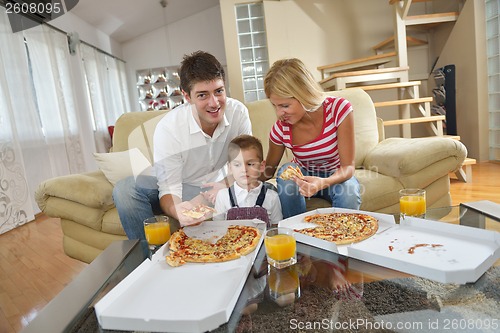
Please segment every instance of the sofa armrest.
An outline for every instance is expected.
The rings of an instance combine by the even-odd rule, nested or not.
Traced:
[[[114,205],[112,197],[113,185],[109,182],[101,171],[95,171],[93,172],[56,177],[45,181],[41,183],[35,192],[35,199],[42,212],[45,209],[47,200],[51,197],[56,197],[76,202],[88,207],[100,209],[106,211]]]
[[[442,170],[443,174],[457,170],[461,165],[467,155],[466,147],[459,141],[451,139],[439,137],[433,137],[431,138],[390,138],[382,141],[366,155],[363,165],[366,169],[372,170],[391,177],[400,178],[412,175],[430,166],[443,162]]]

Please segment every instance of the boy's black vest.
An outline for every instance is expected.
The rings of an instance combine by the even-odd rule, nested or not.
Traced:
[[[226,220],[242,220],[246,219],[250,220],[255,218],[266,222],[268,228],[270,226],[270,222],[267,210],[262,206],[265,198],[266,192],[266,188],[265,184],[263,184],[259,195],[256,201],[255,206],[251,207],[239,207],[236,201],[234,193],[234,185],[228,188],[229,193],[229,197],[232,208],[228,209]]]

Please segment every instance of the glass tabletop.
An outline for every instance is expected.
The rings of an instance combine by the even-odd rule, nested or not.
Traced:
[[[213,332],[297,332],[301,331],[322,332],[340,331],[345,332],[421,332],[425,331],[482,332],[498,332],[500,328],[500,269],[498,260],[477,282],[464,285],[440,283],[340,255],[301,243],[297,243],[297,264],[284,269],[278,270],[267,265],[264,246],[260,248],[254,264],[228,322]],[[118,264],[100,288],[87,292],[93,295],[91,301],[83,305],[78,315],[68,314],[73,319],[64,331],[77,332],[124,332],[113,330],[104,330],[98,325],[92,305],[141,262],[136,258],[140,252],[138,243],[130,245],[130,241],[124,241],[130,246],[126,252],[116,255]],[[499,231],[498,218],[464,206],[457,206],[428,210],[425,218]],[[46,318],[46,324],[61,316],[60,306],[58,312],[42,311],[39,316]],[[45,326],[35,318],[26,331],[35,331]],[[67,294],[53,301],[62,303],[74,300],[77,294]],[[122,254],[122,262],[117,259]],[[48,329],[52,332],[63,331]]]

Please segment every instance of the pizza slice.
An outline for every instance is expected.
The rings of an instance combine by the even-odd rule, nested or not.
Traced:
[[[183,210],[182,214],[188,217],[190,217],[194,219],[198,219],[203,217],[210,213],[216,212],[215,211],[215,209],[205,205],[201,204],[197,206],[196,206],[189,210]]]
[[[281,179],[286,180],[292,180],[294,176],[300,179],[302,179],[305,177],[304,176],[300,168],[296,166],[296,167],[289,165],[283,172],[280,176]]]

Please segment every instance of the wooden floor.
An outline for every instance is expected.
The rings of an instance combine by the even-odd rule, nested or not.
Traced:
[[[37,314],[40,310],[85,268],[87,264],[67,257],[62,250],[62,234],[58,220],[40,216],[34,221],[0,236],[0,333],[20,332]],[[472,166],[473,174],[473,183],[464,183],[451,178],[451,191],[453,203],[487,200],[500,203],[500,163],[492,162],[485,162]]]

